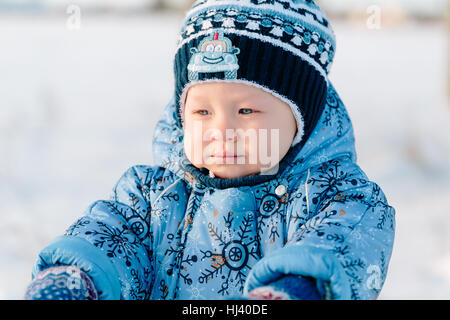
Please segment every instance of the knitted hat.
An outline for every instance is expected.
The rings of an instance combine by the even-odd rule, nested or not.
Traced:
[[[175,92],[177,107],[177,120],[182,127],[185,97],[190,86],[203,81],[221,81],[245,83],[255,86],[269,92],[289,105],[297,122],[297,133],[294,138],[293,145],[306,140],[314,128],[324,108],[328,82],[327,77],[335,51],[335,39],[334,34],[324,14],[312,0],[197,0],[187,13],[183,23],[176,51],[174,64],[175,80]]]

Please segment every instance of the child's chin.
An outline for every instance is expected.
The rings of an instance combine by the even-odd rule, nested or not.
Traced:
[[[254,175],[259,173],[259,170],[253,169],[255,168],[249,169],[242,168],[235,166],[229,166],[226,168],[208,168],[209,170],[213,172],[215,177],[217,178],[226,179],[234,179],[247,176]]]

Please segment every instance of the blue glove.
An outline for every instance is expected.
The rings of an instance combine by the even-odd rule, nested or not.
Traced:
[[[249,292],[248,297],[253,299],[276,300],[321,300],[322,296],[319,292],[316,286],[316,282],[314,278],[291,275],[285,275],[265,286],[259,287]]]
[[[26,300],[97,300],[98,296],[97,292],[91,279],[82,271],[76,267],[70,266],[59,266],[55,267],[52,267],[40,272],[32,281],[27,288],[24,298]]]

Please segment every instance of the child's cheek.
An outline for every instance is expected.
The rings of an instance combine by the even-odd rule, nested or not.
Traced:
[[[189,129],[185,129],[184,138],[184,147],[185,153],[188,159],[193,165],[197,166],[199,161],[198,157],[195,157],[195,149],[198,148],[195,144],[195,140],[193,135]]]
[[[184,137],[184,147],[186,155],[190,162],[195,166],[199,168],[203,167],[206,164],[211,164],[207,161],[211,161],[209,155],[213,154],[215,150],[213,150],[214,145],[209,145],[205,142],[204,133],[198,128],[189,128],[185,130]]]

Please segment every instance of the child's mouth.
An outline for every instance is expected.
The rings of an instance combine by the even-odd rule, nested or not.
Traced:
[[[244,157],[241,155],[211,155],[211,157],[216,158],[233,158]]]
[[[224,154],[223,154],[218,154],[214,155],[211,155],[210,158],[217,161],[222,161],[228,159],[236,159],[244,157],[243,155]]]

